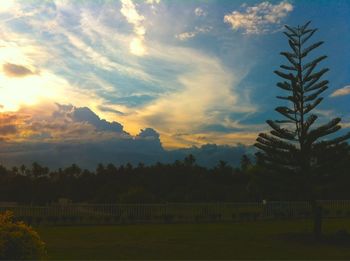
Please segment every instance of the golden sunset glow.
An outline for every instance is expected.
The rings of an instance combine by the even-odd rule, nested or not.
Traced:
[[[283,48],[280,32],[284,24],[299,24],[294,14],[298,4],[291,1],[268,1],[242,4],[241,1],[228,1],[224,8],[215,1],[179,1],[175,4],[160,0],[63,1],[59,0],[43,1],[0,0],[0,108],[0,112],[22,114],[32,119],[23,123],[19,134],[9,136],[10,127],[4,127],[8,139],[47,140],[72,139],[96,140],[109,135],[103,133],[110,123],[116,130],[119,123],[123,128],[116,133],[128,133],[130,139],[138,137],[141,129],[151,128],[156,131],[164,149],[175,149],[208,144],[233,145],[240,143],[247,145],[254,143],[257,134],[266,128],[265,120],[272,116],[267,105],[273,102],[271,92],[276,80],[272,70],[280,63],[278,54]],[[332,64],[331,72],[338,72],[329,79],[334,89],[329,94],[332,98],[323,110],[325,116],[341,114],[344,128],[348,128],[350,120],[347,110],[349,94],[348,68],[339,66],[349,59],[346,54],[339,56],[337,49],[348,47],[348,33],[341,18],[331,18],[332,23],[340,28],[337,34],[345,36],[327,47],[325,53],[339,62]],[[321,39],[334,39],[328,22],[310,17],[311,22],[323,29]],[[84,132],[85,124],[97,129],[95,139],[91,130]],[[61,121],[47,127],[38,127],[42,121],[49,122]],[[71,130],[64,124],[68,121],[79,124],[70,126]],[[27,130],[27,122],[31,122],[34,128]],[[271,55],[270,48],[276,50],[276,55]],[[73,117],[78,110],[79,121]],[[335,10],[342,9],[332,5]]]
[[[19,109],[23,105],[33,105],[43,100],[48,99],[54,99],[58,92],[50,84],[50,76],[48,75],[40,76],[42,75],[37,75],[29,76],[21,78],[10,78],[0,74],[0,103],[3,107],[2,106],[2,111],[14,111]]]

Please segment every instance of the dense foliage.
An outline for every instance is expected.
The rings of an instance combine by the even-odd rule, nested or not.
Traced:
[[[51,170],[34,162],[31,167],[22,166],[9,169],[0,167],[0,202],[17,202],[23,204],[44,204],[57,202],[59,198],[67,198],[75,202],[106,203],[186,202],[251,201],[266,199],[277,200],[305,200],[305,195],[297,191],[297,187],[291,185],[297,182],[296,178],[287,172],[275,174],[269,172],[258,158],[255,163],[251,163],[248,157],[242,157],[241,168],[233,168],[221,160],[216,167],[209,169],[197,165],[194,156],[188,156],[182,161],[177,161],[172,164],[158,164],[147,166],[141,164],[137,166],[127,165],[116,166],[112,164],[106,165],[99,164],[95,171],[83,170],[75,164],[64,169]],[[321,152],[315,156],[324,162],[323,167],[318,170],[319,178],[317,188],[320,192],[320,199],[350,199],[350,192],[347,185],[350,181],[348,173],[350,166],[350,149],[346,143],[335,147],[326,156]],[[333,164],[336,157],[337,166]]]
[[[44,242],[40,238],[37,232],[22,222],[16,222],[13,220],[13,216],[11,212],[8,211],[4,213],[0,213],[0,260],[23,260],[27,259],[32,260],[40,260],[46,258],[46,251]]]

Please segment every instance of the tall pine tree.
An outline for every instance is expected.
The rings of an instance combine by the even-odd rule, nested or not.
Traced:
[[[315,217],[314,230],[315,234],[321,233],[321,226],[319,214],[319,208],[316,203],[316,196],[314,192],[315,177],[313,171],[318,163],[313,157],[313,152],[321,143],[326,152],[328,147],[334,146],[345,141],[350,138],[350,133],[340,137],[324,140],[321,138],[336,132],[341,128],[340,123],[341,119],[337,118],[333,119],[327,123],[319,125],[315,124],[318,116],[312,112],[321,103],[323,99],[320,95],[328,89],[329,81],[322,79],[329,68],[318,69],[319,64],[328,57],[324,55],[315,58],[309,59],[311,53],[325,42],[321,41],[309,44],[310,40],[317,30],[309,28],[310,22],[304,25],[295,27],[285,26],[286,30],[284,33],[288,40],[290,51],[282,52],[280,54],[285,57],[288,64],[280,66],[281,70],[274,71],[282,80],[277,83],[277,87],[288,93],[284,96],[277,96],[277,98],[285,101],[288,105],[278,107],[275,109],[283,118],[279,120],[267,120],[267,123],[272,129],[269,134],[265,133],[260,133],[257,139],[255,146],[261,150],[260,156],[263,161],[269,168],[284,171],[289,171],[294,173],[299,177],[303,177],[301,187],[306,188],[307,198],[312,204]]]

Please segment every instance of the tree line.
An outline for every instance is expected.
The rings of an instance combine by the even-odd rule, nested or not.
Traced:
[[[268,200],[307,200],[308,193],[300,190],[298,177],[287,171],[275,172],[270,169],[258,152],[253,160],[244,154],[239,167],[233,167],[221,160],[214,168],[206,168],[198,165],[194,156],[189,155],[182,160],[178,160],[171,164],[158,163],[153,165],[145,165],[141,163],[136,166],[129,164],[117,166],[112,164],[104,165],[100,163],[94,171],[83,169],[74,164],[65,168],[52,170],[35,162],[29,167],[23,165],[19,167],[7,168],[0,165],[0,202],[16,202],[20,204],[27,204],[44,205],[58,202],[60,198],[69,199],[75,203],[148,203],[183,202],[240,202]],[[348,172],[350,168],[350,147],[346,142],[331,148],[325,153],[324,148],[320,148],[315,154],[314,160],[321,163],[316,172],[318,176],[316,187],[320,199],[350,199],[350,192],[348,186],[350,179]]]

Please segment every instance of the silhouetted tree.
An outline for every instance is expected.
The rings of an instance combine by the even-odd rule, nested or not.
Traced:
[[[101,163],[100,163],[97,165],[96,172],[97,175],[101,175],[105,172],[105,168],[103,164]]]
[[[40,177],[48,174],[49,173],[49,169],[46,167],[41,166],[39,163],[35,162],[33,162],[32,165],[31,174],[35,177]]]
[[[248,167],[252,165],[250,158],[245,154],[244,154],[241,159],[240,166],[242,171],[247,171],[247,169],[250,168]]]
[[[11,168],[13,169],[12,170],[13,174],[17,175],[19,173],[19,169],[15,166]]]
[[[27,168],[23,163],[20,167],[21,174],[24,175],[26,174]]]
[[[191,154],[189,154],[189,155],[185,157],[184,162],[185,166],[190,167],[192,167],[194,165],[196,161],[195,157]]]
[[[285,26],[287,30],[283,33],[287,36],[291,52],[280,52],[287,60],[290,64],[279,66],[284,70],[274,72],[283,79],[277,86],[288,93],[286,96],[277,96],[277,98],[288,102],[289,106],[282,106],[274,109],[285,118],[281,120],[267,120],[267,124],[272,128],[271,134],[260,133],[255,146],[263,151],[262,156],[265,164],[274,169],[285,170],[299,175],[300,183],[313,207],[314,219],[314,232],[317,237],[321,232],[321,210],[316,202],[317,196],[315,192],[315,174],[313,171],[316,163],[313,159],[313,152],[315,148],[320,143],[319,139],[335,132],[341,128],[340,124],[341,118],[336,118],[327,123],[314,128],[311,128],[318,118],[315,114],[311,113],[321,102],[323,98],[318,96],[328,88],[328,81],[320,79],[330,69],[326,68],[316,71],[316,69],[320,62],[328,57],[324,55],[311,60],[307,60],[309,54],[324,43],[321,41],[305,46],[317,30],[309,28],[310,21],[304,25],[296,27]],[[326,154],[327,149],[350,138],[350,133],[343,136],[322,142]]]

